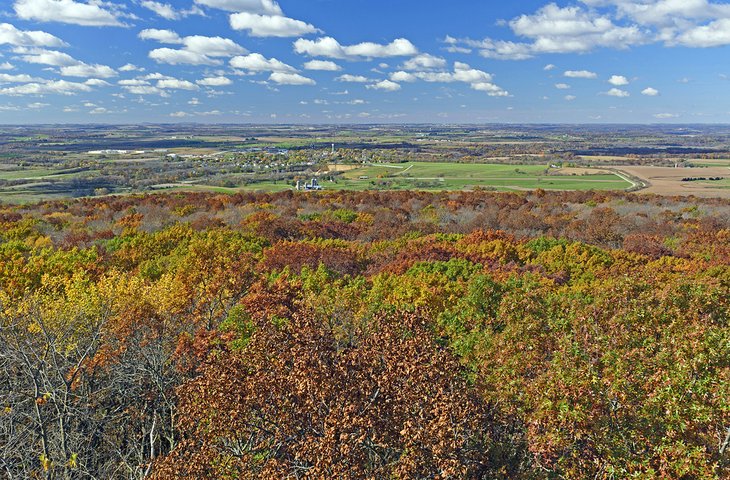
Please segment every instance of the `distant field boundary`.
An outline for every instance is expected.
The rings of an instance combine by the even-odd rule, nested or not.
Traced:
[[[637,192],[648,188],[652,185],[648,181],[638,177],[630,174],[619,169],[613,168],[608,168],[612,173],[633,185],[625,190],[628,192]]]

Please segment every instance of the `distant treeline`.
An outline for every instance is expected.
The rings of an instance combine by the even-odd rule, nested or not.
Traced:
[[[685,177],[680,180],[684,182],[705,181],[720,181],[724,179],[724,177]]]

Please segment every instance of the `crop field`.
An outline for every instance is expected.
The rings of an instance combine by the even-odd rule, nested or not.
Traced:
[[[8,170],[0,170],[0,179],[5,180],[20,180],[40,178],[60,173],[63,171],[44,168],[28,168],[30,169]]]
[[[730,167],[682,168],[627,166],[629,167],[621,167],[621,170],[645,181],[649,186],[642,192],[664,195],[691,195],[705,197],[722,197],[727,198],[730,185]],[[713,177],[722,179],[713,181],[709,180],[683,181],[684,178],[708,178]]]
[[[631,184],[611,173],[598,171],[594,174],[561,174],[561,169],[551,169],[538,165],[461,164],[449,163],[410,163],[406,164],[394,164],[372,165],[351,170],[343,174],[335,183],[334,187],[349,190],[379,189],[466,190],[477,188],[487,188],[506,191],[525,190],[541,188],[547,190],[614,190],[630,188]]]

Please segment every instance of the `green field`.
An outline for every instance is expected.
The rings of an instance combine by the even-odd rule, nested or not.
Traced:
[[[722,166],[730,167],[730,159],[696,159],[689,162],[696,167],[724,167]]]
[[[9,170],[0,170],[0,179],[5,180],[17,180],[41,178],[45,176],[49,176],[59,171],[43,168],[31,168],[33,169]]]
[[[408,190],[447,191],[470,190],[480,188],[502,191],[516,191],[540,189],[549,190],[620,190],[628,188],[632,185],[617,176],[604,171],[593,174],[561,174],[559,169],[548,169],[544,166],[533,165],[432,163],[381,164],[360,166],[339,175],[320,175],[320,182],[325,190]],[[65,197],[42,188],[44,177],[66,178],[75,176],[79,173],[38,168],[19,170],[0,170],[0,180],[28,180],[23,185],[9,186],[0,189],[0,201],[12,203],[24,203]],[[198,183],[158,185],[152,189],[157,192],[174,191],[188,191],[230,193],[238,191],[268,191],[273,192],[292,189],[292,182],[280,181],[267,181],[243,185],[237,188],[230,188],[207,185],[204,179]]]
[[[528,165],[473,164],[437,163],[408,163],[406,164],[393,164],[371,165],[351,170],[343,174],[334,182],[323,182],[324,189],[364,190],[373,189],[402,190],[407,189],[436,190],[465,190],[477,188],[488,188],[505,191],[526,190],[541,188],[547,190],[616,190],[630,188],[631,184],[612,174],[570,175],[560,175],[560,170],[552,169],[546,172],[546,166]]]

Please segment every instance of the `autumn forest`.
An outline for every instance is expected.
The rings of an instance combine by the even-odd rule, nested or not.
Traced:
[[[730,476],[730,200],[593,192],[537,192],[463,192],[181,193],[52,201],[29,206],[0,206],[0,477],[12,479],[220,478],[281,479],[722,479]]]

